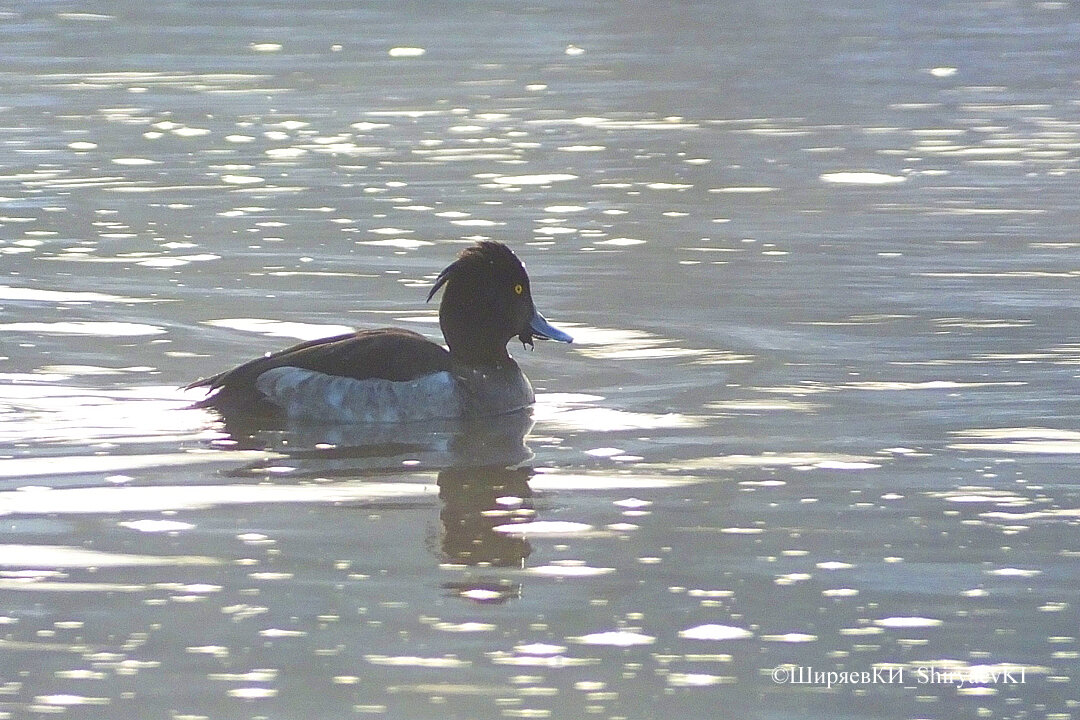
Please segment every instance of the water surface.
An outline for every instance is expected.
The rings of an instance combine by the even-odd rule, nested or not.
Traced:
[[[1074,67],[1080,28],[1075,6],[1056,2],[928,4],[610,2],[306,4],[251,2],[37,3],[0,12],[0,523],[0,714],[7,717],[616,718],[686,717],[1069,718],[1076,714],[1078,511],[1076,398],[1080,105]],[[578,342],[513,351],[540,393],[532,414],[464,427],[348,428],[225,426],[178,387],[254,355],[349,328],[399,324],[438,337],[435,308],[422,302],[435,275],[470,241],[507,240],[528,265],[538,306]]]

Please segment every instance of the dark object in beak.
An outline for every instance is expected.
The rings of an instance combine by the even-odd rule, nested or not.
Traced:
[[[573,343],[572,337],[566,333],[552,326],[543,316],[539,311],[534,309],[534,313],[530,321],[528,328],[518,336],[519,340],[526,346],[532,347],[534,336],[541,339],[548,339],[568,343]]]

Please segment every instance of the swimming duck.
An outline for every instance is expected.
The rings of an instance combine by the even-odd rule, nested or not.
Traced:
[[[439,321],[447,349],[411,330],[396,328],[364,330],[307,342],[257,358],[222,373],[193,382],[187,389],[204,387],[212,394],[196,403],[194,407],[215,408],[225,414],[263,415],[335,423],[396,422],[441,419],[458,419],[496,416],[532,405],[535,397],[530,383],[505,348],[514,336],[531,348],[535,337],[570,343],[573,338],[550,325],[534,305],[525,266],[505,244],[485,240],[467,248],[439,274],[428,296],[428,302],[442,288]]]

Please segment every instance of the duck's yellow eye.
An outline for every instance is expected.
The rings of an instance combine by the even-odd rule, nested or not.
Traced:
[[[516,295],[522,295],[524,291],[524,289],[523,285],[519,283],[514,286],[514,291]]]

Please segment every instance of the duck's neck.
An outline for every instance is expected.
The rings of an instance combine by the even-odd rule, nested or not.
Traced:
[[[452,360],[456,363],[473,367],[482,368],[490,367],[498,369],[515,364],[507,352],[505,345],[486,345],[469,343],[453,342],[447,339]]]
[[[455,362],[478,367],[500,367],[512,361],[505,348],[510,338],[497,328],[498,324],[471,323],[469,319],[482,313],[464,313],[456,318],[452,312],[447,312],[447,302],[445,298],[440,311],[440,326],[451,355]]]

